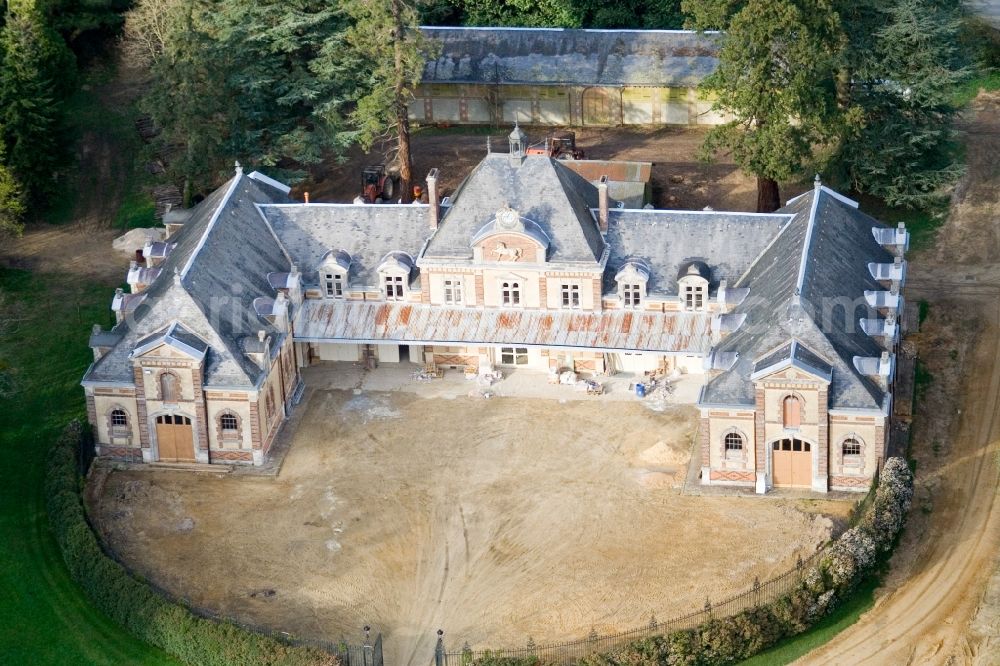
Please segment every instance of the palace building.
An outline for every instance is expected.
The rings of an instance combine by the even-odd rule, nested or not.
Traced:
[[[621,208],[609,195],[606,179],[593,184],[548,155],[526,155],[526,136],[516,127],[507,153],[488,153],[452,195],[438,203],[437,169],[426,177],[430,204],[333,204],[292,202],[288,187],[256,172],[236,176],[191,210],[169,216],[165,241],[149,244],[128,271],[129,294],[119,290],[111,303],[119,323],[108,332],[96,327],[90,341],[95,360],[82,380],[99,455],[143,460],[261,464],[302,388],[301,367],[324,362],[399,363],[482,369],[504,366],[550,372],[569,369],[589,375],[682,373],[702,378],[699,437],[702,484],[747,486],[761,492],[784,486],[819,490],[866,490],[886,448],[908,241],[906,227],[888,228],[861,212],[855,202],[818,183],[773,214]]]

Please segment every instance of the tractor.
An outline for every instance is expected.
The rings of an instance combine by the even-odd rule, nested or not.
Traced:
[[[396,177],[392,174],[387,172],[384,164],[370,165],[364,169],[362,175],[362,198],[367,203],[379,203],[392,201],[397,192]]]
[[[575,133],[571,131],[563,131],[551,134],[546,138],[543,144],[537,144],[528,147],[525,154],[532,155],[545,155],[557,159],[576,159],[581,160],[585,158],[584,150],[577,149],[575,139]]]

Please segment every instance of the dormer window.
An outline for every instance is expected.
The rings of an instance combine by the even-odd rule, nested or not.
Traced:
[[[324,293],[327,298],[335,298],[339,299],[344,297],[344,275],[341,273],[324,273]]]
[[[352,261],[350,254],[343,250],[331,250],[324,255],[320,262],[318,269],[321,290],[325,298],[340,299],[346,297],[347,277]]]
[[[684,297],[685,309],[692,310],[703,310],[705,297],[704,290],[701,285],[687,284],[684,287]]]
[[[400,275],[384,275],[384,291],[386,300],[404,300],[404,290],[403,277]]]
[[[642,300],[642,287],[638,284],[624,284],[622,287],[622,296],[624,307],[629,308],[639,307]]]
[[[412,270],[414,265],[413,259],[408,254],[401,252],[391,252],[384,257],[378,269],[382,293],[385,299],[391,301],[402,301],[406,299]]]
[[[636,308],[640,306],[646,295],[646,289],[649,278],[649,269],[645,262],[639,259],[635,259],[626,262],[618,272],[615,277],[618,287],[618,295],[625,308]]]
[[[702,261],[692,261],[682,265],[678,277],[679,297],[685,310],[694,311],[704,310],[708,300],[708,292],[710,273],[708,266]]]

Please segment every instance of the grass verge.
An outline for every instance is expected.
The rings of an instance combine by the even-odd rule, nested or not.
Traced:
[[[740,663],[740,666],[779,666],[790,663],[825,644],[854,623],[875,604],[874,593],[879,584],[879,578],[872,576],[860,584],[852,596],[809,630],[753,657]]]
[[[110,323],[109,300],[112,286],[0,268],[0,535],[0,585],[5,600],[0,605],[0,664],[48,664],[143,665],[178,663],[161,651],[138,641],[90,605],[89,601],[70,577],[49,528],[43,487],[46,453],[68,420],[85,417],[84,395],[77,382],[92,358],[85,342],[92,322]]]

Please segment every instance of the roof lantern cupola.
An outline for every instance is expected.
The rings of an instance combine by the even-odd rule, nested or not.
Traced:
[[[521,129],[515,120],[515,127],[508,137],[509,141],[509,158],[512,164],[519,165],[524,159],[528,138],[525,132]]]

